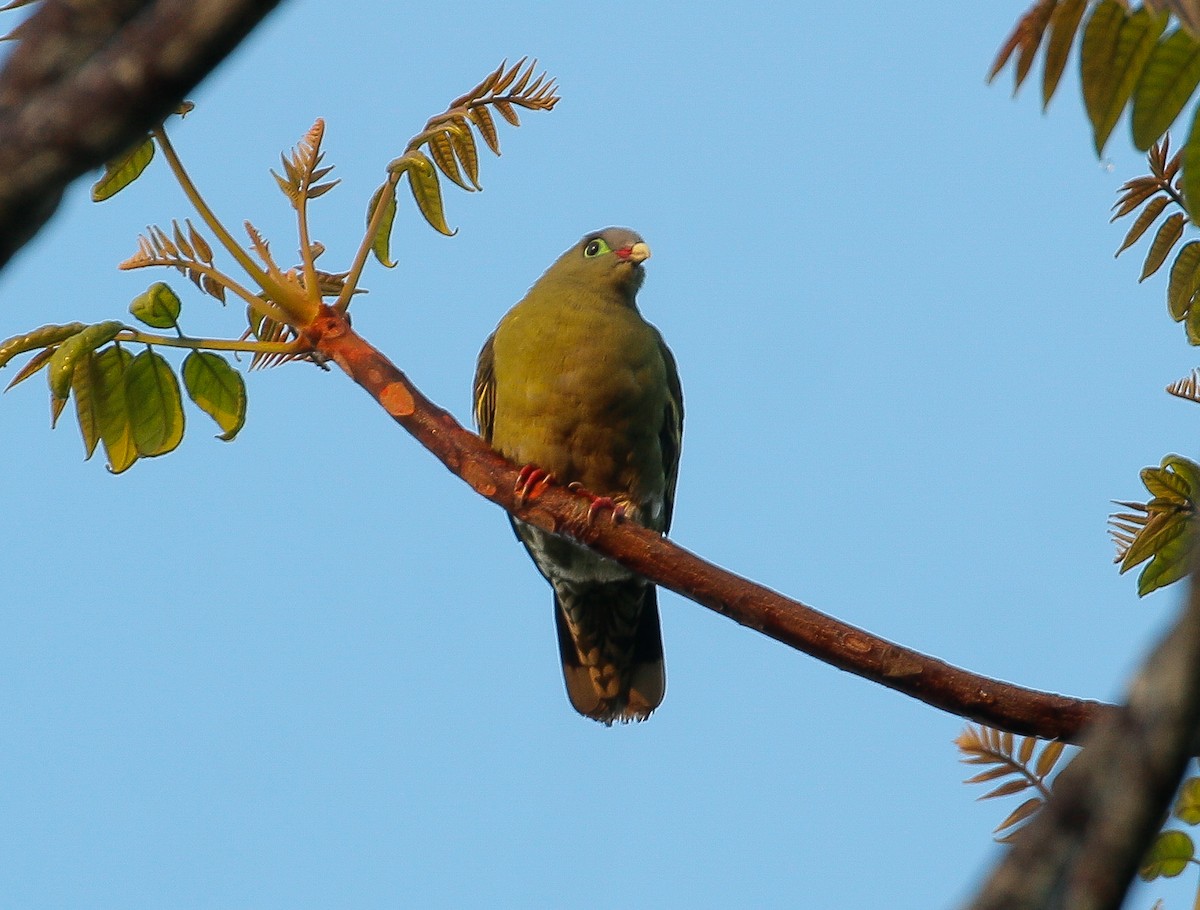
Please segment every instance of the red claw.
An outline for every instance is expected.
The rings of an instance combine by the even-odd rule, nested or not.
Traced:
[[[514,500],[516,506],[521,507],[527,502],[535,500],[554,479],[553,475],[531,464],[527,464],[521,468],[516,482],[514,486]]]
[[[609,510],[611,514],[611,520],[614,524],[622,521],[629,517],[630,511],[627,505],[608,496],[599,496],[590,492],[579,483],[575,482],[568,485],[568,489],[591,499],[586,518],[588,525],[593,523],[598,513],[603,510]]]

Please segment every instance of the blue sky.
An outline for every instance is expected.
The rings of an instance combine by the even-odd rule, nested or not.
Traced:
[[[392,246],[399,268],[370,270],[354,324],[434,399],[466,421],[475,355],[485,336],[549,263],[587,230],[616,223],[639,229],[654,250],[640,304],[678,357],[688,418],[673,537],[705,556],[855,624],[978,672],[1069,694],[1112,699],[1173,614],[1179,591],[1136,599],[1134,578],[1117,576],[1104,527],[1110,499],[1141,498],[1137,472],[1172,450],[1195,457],[1195,407],[1161,392],[1199,360],[1164,311],[1165,276],[1138,285],[1139,252],[1113,260],[1125,227],[1107,224],[1116,188],[1144,166],[1123,125],[1097,162],[1071,72],[1046,117],[1034,88],[1012,102],[1007,76],[988,88],[985,70],[1024,4],[888,4],[850,16],[818,3],[602,8],[581,4],[440,4],[417,8],[295,0],[285,4],[194,96],[198,109],[171,132],[195,179],[229,224],[250,218],[284,253],[296,243],[287,205],[267,172],[319,116],[327,119],[326,156],[344,182],[314,209],[327,267],[350,256],[384,167],[425,120],[504,59],[535,54],[562,84],[559,108],[502,131],[503,158],[483,160],[481,195],[446,190],[450,240],[402,208]],[[70,422],[49,433],[44,385],[37,379],[1,397],[4,605],[0,621],[0,895],[21,908],[734,906],[954,906],[999,856],[989,831],[1013,806],[975,802],[952,743],[964,722],[814,661],[670,594],[661,596],[669,685],[665,705],[644,725],[609,730],[575,716],[562,690],[548,590],[495,509],[446,472],[341,374],[295,364],[249,377],[250,422],[232,445],[194,410],[182,448],[116,477],[88,462]],[[120,319],[130,299],[161,278],[181,290],[187,331],[238,333],[240,319],[166,274],[116,272],[145,225],[191,214],[158,161],[136,186],[100,207],[75,185],[56,219],[0,278],[0,338],[48,321]],[[1133,906],[1176,893],[1155,884]]]

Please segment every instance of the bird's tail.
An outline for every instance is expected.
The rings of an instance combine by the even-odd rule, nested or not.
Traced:
[[[639,579],[630,579],[617,582],[555,585],[555,612],[564,677],[569,698],[579,713],[605,724],[645,720],[661,702],[665,693],[665,668],[655,586]]]

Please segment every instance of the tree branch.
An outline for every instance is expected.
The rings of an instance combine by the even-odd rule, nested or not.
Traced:
[[[16,30],[17,44],[0,74],[0,268],[50,219],[68,183],[125,150],[178,107],[183,99],[280,0],[47,0]]]
[[[1130,686],[1127,706],[1109,714],[1086,735],[1081,752],[1056,779],[1052,797],[1023,831],[971,906],[971,910],[1028,910],[1057,907],[1075,910],[1118,910],[1152,838],[1156,835],[1192,752],[1200,714],[1200,566],[1193,567],[1188,601],[1176,626],[1156,648]]]
[[[603,518],[587,522],[589,499],[552,484],[535,501],[518,504],[514,495],[519,469],[421,394],[401,371],[352,330],[344,316],[324,305],[315,321],[302,333],[320,354],[335,362],[426,448],[481,495],[530,524],[575,539],[658,584],[811,656],[967,719],[1021,734],[1078,743],[1083,726],[1113,711],[1110,705],[1032,690],[984,677],[891,643],[720,568],[651,531],[628,522],[617,524]]]

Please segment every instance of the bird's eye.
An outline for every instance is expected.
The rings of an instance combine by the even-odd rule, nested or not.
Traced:
[[[585,257],[592,258],[605,253],[611,252],[611,249],[603,239],[595,238],[588,243],[584,250]]]

